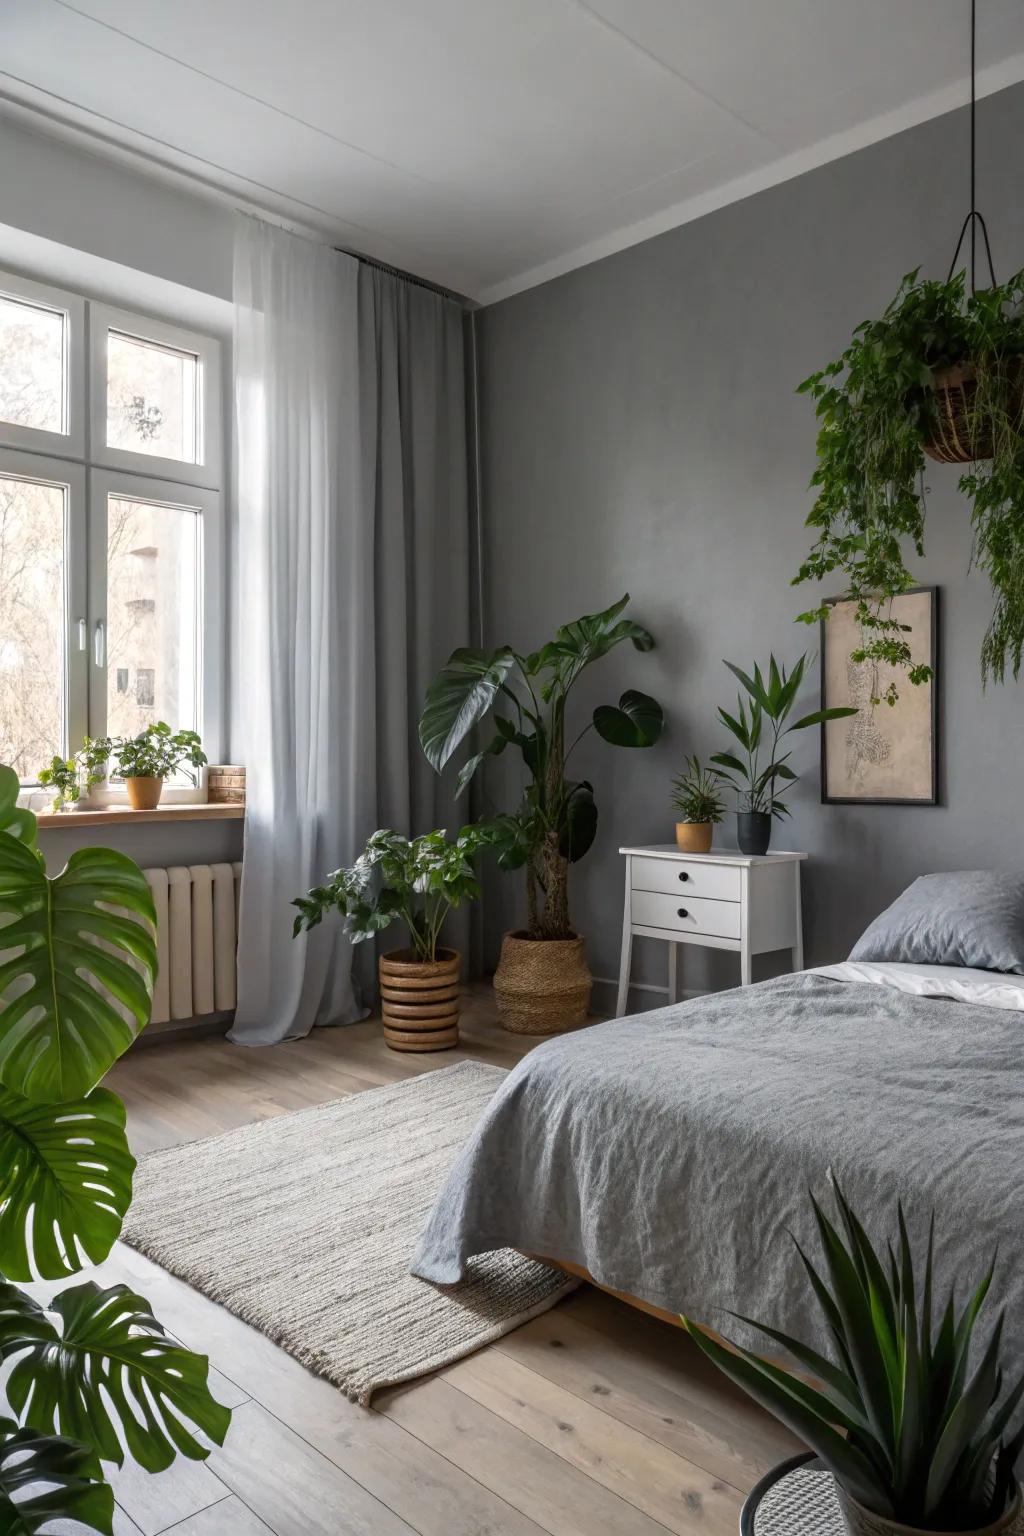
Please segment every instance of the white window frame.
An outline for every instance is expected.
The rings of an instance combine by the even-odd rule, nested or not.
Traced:
[[[0,454],[0,478],[61,487],[65,490],[65,539],[64,552],[66,609],[65,646],[65,674],[62,683],[62,700],[68,741],[81,741],[88,728],[86,708],[87,690],[87,534],[86,479],[84,466],[55,458],[12,449],[1,449]]]
[[[67,409],[67,432],[56,432],[0,421],[0,446],[80,459],[84,459],[87,408],[85,300],[78,295],[7,272],[0,272],[0,294],[14,300],[64,313],[67,339],[66,367],[64,384]]]
[[[67,381],[68,433],[58,434],[0,422],[0,475],[67,486],[66,590],[67,624],[64,697],[68,752],[77,752],[85,735],[106,734],[106,500],[110,494],[198,509],[202,519],[201,565],[201,700],[199,728],[208,759],[219,761],[226,743],[226,593],[225,538],[220,491],[225,465],[221,395],[221,344],[216,338],[139,313],[123,310],[13,274],[0,272],[0,293],[64,311],[68,318]],[[203,463],[199,465],[106,447],[106,338],[110,329],[197,355],[201,366]],[[197,786],[167,783],[163,797],[166,802],[202,802],[207,796],[202,775]],[[116,805],[127,798],[123,787],[112,785],[108,797]],[[103,652],[97,650],[97,625],[103,625]]]
[[[215,489],[221,485],[223,452],[221,412],[220,345],[213,338],[147,317],[94,302],[90,304],[89,329],[89,372],[91,384],[90,431],[92,464],[111,468],[133,470],[143,475],[173,480]],[[201,463],[195,463],[108,446],[106,439],[107,419],[107,339],[112,330],[144,342],[195,354],[199,362]]]
[[[89,475],[89,611],[88,615],[89,735],[107,735],[107,509],[110,496],[195,510],[201,516],[200,589],[200,716],[198,727],[207,756],[213,763],[220,759],[223,732],[224,646],[219,644],[223,610],[224,544],[220,493],[208,489],[126,471],[91,468]],[[161,802],[192,801],[201,798],[202,775],[199,786],[166,782]],[[126,790],[113,781],[107,786],[111,802],[126,801]]]

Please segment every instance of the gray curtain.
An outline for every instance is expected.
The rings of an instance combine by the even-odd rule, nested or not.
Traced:
[[[418,749],[416,726],[427,682],[452,649],[469,641],[472,589],[462,308],[453,301],[259,221],[238,216],[235,261],[236,493],[232,749],[247,766],[247,814],[239,925],[238,1006],[230,1039],[263,1045],[304,1034],[316,1024],[345,1023],[363,1015],[373,980],[370,946],[350,946],[334,922],[293,940],[291,898],[358,855],[370,831],[386,825],[411,835],[458,821],[447,792]]]

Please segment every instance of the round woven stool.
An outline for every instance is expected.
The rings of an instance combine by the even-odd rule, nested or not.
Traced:
[[[824,1468],[813,1453],[803,1453],[780,1464],[763,1477],[746,1499],[740,1516],[740,1536],[847,1536],[847,1529],[836,1498],[832,1474]]]

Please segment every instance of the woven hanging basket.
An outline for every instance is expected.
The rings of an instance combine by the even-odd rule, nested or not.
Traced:
[[[586,962],[583,939],[579,936],[566,940],[532,940],[523,932],[507,933],[503,940],[499,964],[494,977],[494,987],[503,1027],[511,1032],[538,1035],[562,1032],[586,1020],[592,987],[592,977]]]
[[[838,1502],[850,1536],[938,1536],[938,1534],[889,1520],[866,1509],[853,1499],[836,1479],[835,1489]],[[1022,1507],[1021,1491],[1018,1487],[1014,1500],[1004,1514],[995,1522],[974,1531],[961,1533],[961,1536],[1024,1536],[1024,1511]]]
[[[427,1052],[453,1048],[459,1041],[460,978],[461,958],[456,950],[439,949],[434,962],[418,961],[411,950],[405,949],[381,956],[378,963],[384,1040],[390,1048],[402,1052]]]
[[[932,388],[935,398],[935,411],[930,435],[922,445],[927,455],[938,462],[963,464],[991,458],[993,451],[991,430],[987,423],[976,420],[977,371],[974,363],[967,362],[934,372]],[[1024,427],[1024,372],[1020,359],[1013,361],[1013,394],[1011,414],[1018,431]]]

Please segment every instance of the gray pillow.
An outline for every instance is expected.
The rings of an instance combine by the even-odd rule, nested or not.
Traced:
[[[850,960],[961,966],[1024,975],[1024,875],[976,871],[922,875],[870,924],[850,953]]]

